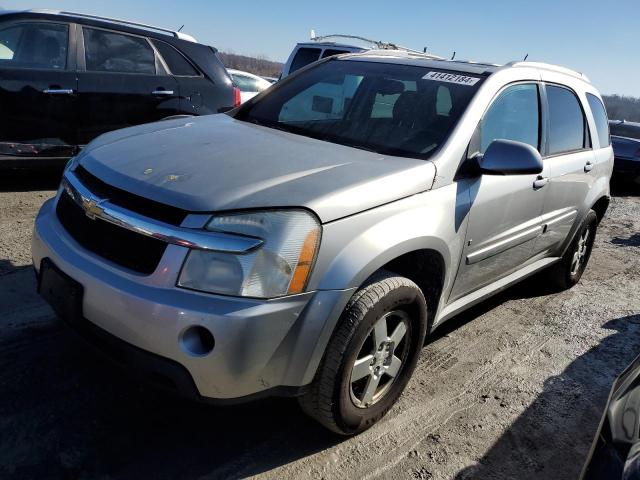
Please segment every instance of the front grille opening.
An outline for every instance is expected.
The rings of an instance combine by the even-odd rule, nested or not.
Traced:
[[[112,203],[126,209],[140,214],[144,216],[176,226],[181,225],[188,213],[182,209],[151,200],[131,193],[108,184],[93,175],[87,170],[79,164],[73,172],[83,185],[98,197],[108,199]]]
[[[165,242],[130,231],[99,219],[92,220],[85,215],[84,210],[63,190],[56,208],[56,213],[59,220],[68,233],[83,247],[96,254],[121,266],[142,274],[149,275],[155,271],[167,247]]]

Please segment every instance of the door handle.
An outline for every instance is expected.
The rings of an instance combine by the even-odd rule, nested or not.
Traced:
[[[544,177],[540,174],[533,183],[533,188],[535,189],[539,189],[544,187],[549,181],[549,177]]]
[[[584,173],[589,172],[593,169],[593,165],[591,161],[587,161],[584,167]]]
[[[58,95],[72,95],[75,91],[72,89],[49,88],[43,90],[43,93],[47,94]]]
[[[159,96],[170,96],[174,94],[174,91],[172,90],[154,90],[152,93],[152,95]]]

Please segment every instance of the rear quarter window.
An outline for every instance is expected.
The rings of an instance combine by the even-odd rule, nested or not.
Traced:
[[[600,148],[604,148],[610,146],[609,125],[605,107],[599,98],[594,95],[588,93],[587,98],[589,105],[594,117],[596,125],[597,135],[599,139]]]
[[[163,58],[172,75],[180,76],[198,76],[199,72],[189,63],[183,55],[170,45],[162,41],[152,40],[153,43]]]

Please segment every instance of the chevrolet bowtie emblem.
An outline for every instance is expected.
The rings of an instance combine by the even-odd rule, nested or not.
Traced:
[[[82,201],[82,205],[81,205],[84,210],[87,217],[93,220],[97,217],[101,217],[104,212],[104,208],[101,207],[101,204],[107,200],[103,199],[97,201],[93,199],[84,199],[83,197]]]

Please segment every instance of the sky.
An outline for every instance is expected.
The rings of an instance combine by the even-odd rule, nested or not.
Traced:
[[[640,17],[640,0],[475,0],[369,1],[325,0],[318,2],[287,0],[256,1],[154,0],[78,0],[20,1],[0,0],[0,8],[13,9],[46,8],[81,12],[126,19],[176,29],[185,24],[184,31],[196,37],[199,41],[233,53],[265,56],[271,60],[285,61],[295,44],[307,40],[311,29],[318,35],[339,33],[356,35],[392,42],[419,50],[427,46],[430,52],[449,58],[455,50],[456,58],[497,63],[523,59],[528,54],[528,60],[556,63],[585,73],[603,94],[619,94],[640,97],[640,54],[638,50],[638,24]]]

